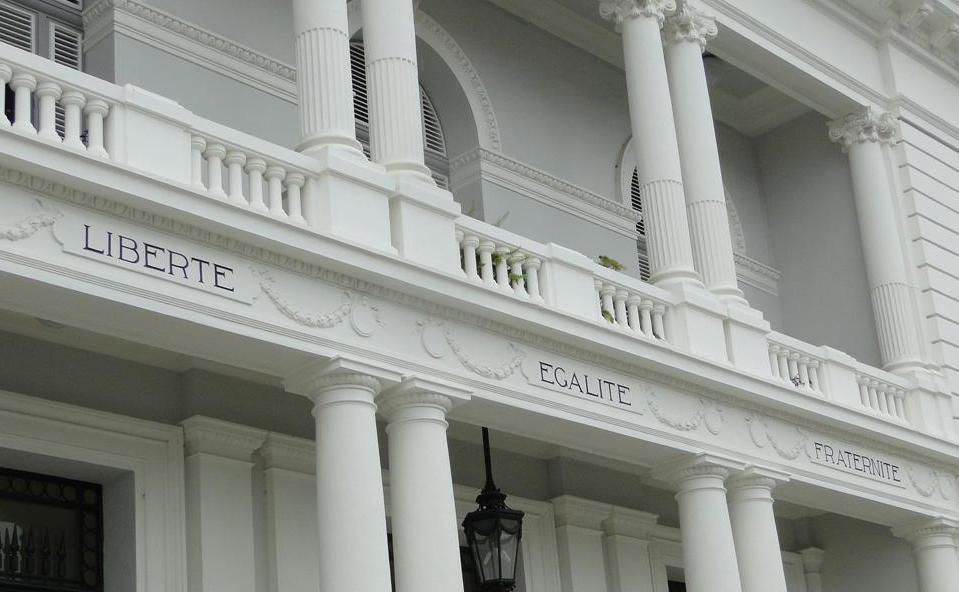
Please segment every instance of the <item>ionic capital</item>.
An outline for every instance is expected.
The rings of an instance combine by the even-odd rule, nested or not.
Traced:
[[[617,31],[625,21],[635,18],[655,18],[661,28],[663,26],[666,16],[676,10],[676,0],[600,0],[599,11],[602,18],[614,21]]]
[[[829,123],[829,139],[842,145],[843,151],[847,151],[852,145],[870,142],[876,142],[890,144],[895,141],[898,134],[898,123],[897,118],[893,113],[887,112],[878,113],[868,108],[859,112],[850,114]]]
[[[666,19],[663,31],[663,39],[666,44],[676,44],[685,42],[698,43],[703,52],[709,40],[715,38],[719,31],[714,18],[706,15],[683,2],[676,13]]]

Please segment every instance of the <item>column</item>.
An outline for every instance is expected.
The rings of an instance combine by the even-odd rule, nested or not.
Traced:
[[[907,372],[923,368],[919,327],[920,320],[908,278],[906,261],[897,221],[896,194],[887,171],[885,146],[894,143],[897,132],[897,121],[892,113],[878,113],[868,109],[830,123],[829,136],[848,152],[855,201],[882,361],[886,371]]]
[[[566,495],[551,500],[554,507],[557,537],[557,546],[560,563],[561,592],[594,592],[607,590],[607,578],[605,562],[603,523],[610,515],[613,506]]]
[[[599,9],[602,17],[613,20],[622,32],[626,79],[634,149],[636,154],[652,283],[663,286],[678,283],[701,285],[694,268],[677,139],[670,96],[660,30],[666,14],[675,8],[675,0],[601,0]]]
[[[466,392],[428,383],[416,378],[410,378],[385,392],[377,399],[381,412],[387,419],[390,476],[389,484],[396,592],[462,592],[463,586],[458,537],[459,527],[455,506],[446,431],[448,426],[446,416],[455,400],[463,400],[468,396]]]
[[[807,592],[823,592],[821,570],[824,557],[824,551],[819,548],[811,547],[799,551],[802,558],[804,575],[807,589]]]
[[[702,53],[708,40],[716,36],[718,30],[713,19],[690,7],[684,0],[678,11],[667,19],[664,29],[665,56],[676,129],[694,263],[706,287],[726,302],[741,305],[747,304],[738,285],[723,182]]]
[[[906,538],[912,545],[918,575],[920,592],[954,592],[959,589],[959,563],[955,538],[959,532],[959,521],[943,518],[936,518],[905,528],[895,529],[894,534]]]
[[[615,507],[603,524],[605,534],[604,543],[609,581],[609,592],[649,592],[656,589],[654,585],[654,574],[650,559],[649,538],[650,532],[657,524],[658,516],[644,512]]]
[[[371,154],[374,161],[381,163],[391,172],[412,174],[427,182],[433,183],[424,161],[423,130],[416,50],[416,39],[414,23],[414,3],[410,0],[364,0],[362,14],[364,43],[365,47],[370,117]]]
[[[678,489],[676,496],[679,506],[679,514],[686,584],[688,592],[742,592],[741,583],[729,511],[726,498],[725,480],[737,466],[733,463],[702,454],[683,462],[675,463],[656,472],[660,478],[673,483]]]
[[[317,504],[319,589],[326,591],[359,592],[389,592],[391,588],[382,477],[376,427],[374,397],[381,387],[385,373],[375,367],[359,361],[337,358],[328,363],[318,363],[308,366],[285,381],[286,390],[307,396],[312,400],[316,431],[316,492]]]
[[[743,592],[786,592],[786,583],[779,540],[773,510],[772,490],[786,475],[778,475],[775,479],[769,471],[749,470],[730,479],[728,483],[728,504]]]
[[[256,592],[254,507],[253,494],[253,454],[263,443],[267,432],[201,416],[195,416],[181,422],[184,430],[187,543],[187,572],[189,590],[199,592],[218,592],[226,590],[241,592]]]
[[[301,140],[297,150],[308,154],[315,153],[327,146],[343,147],[362,157],[361,147],[356,140],[352,84],[349,59],[349,26],[346,0],[293,0],[294,50],[296,62]]]

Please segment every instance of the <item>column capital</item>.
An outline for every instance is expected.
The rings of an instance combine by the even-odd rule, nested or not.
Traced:
[[[816,547],[811,547],[800,550],[799,553],[802,558],[804,573],[819,573],[821,569],[824,558],[824,550]]]
[[[898,136],[898,123],[897,116],[890,112],[877,112],[870,107],[829,122],[829,139],[842,145],[843,151],[848,151],[851,146],[868,142],[876,142],[884,144],[892,144]]]
[[[328,360],[317,360],[309,363],[285,377],[283,382],[285,390],[307,397],[314,401],[324,392],[333,388],[350,386],[368,390],[373,396],[387,384],[399,382],[402,374],[360,360],[338,356]]]
[[[894,535],[907,540],[915,547],[925,548],[935,546],[956,546],[955,538],[959,533],[959,519],[940,516],[933,518],[926,518],[899,526],[892,529]]]
[[[236,460],[250,462],[252,454],[262,446],[267,436],[267,431],[203,416],[196,415],[188,418],[181,422],[184,433],[185,456],[204,453]]]
[[[258,451],[258,455],[263,461],[264,469],[280,469],[307,474],[314,474],[316,459],[315,442],[305,439],[271,432],[267,436],[265,441]]]
[[[694,8],[689,6],[687,2],[683,2],[678,10],[666,19],[663,31],[663,36],[665,44],[673,44],[685,42],[698,43],[702,51],[704,51],[708,41],[716,37],[718,29],[714,18],[706,15]]]
[[[599,531],[603,528],[603,524],[611,514],[614,506],[569,495],[563,495],[550,500],[554,509],[554,514],[557,527],[570,526],[592,530]]]
[[[428,415],[432,415],[434,419],[443,420],[448,412],[457,404],[469,400],[471,392],[453,385],[415,376],[404,376],[399,383],[383,391],[376,400],[379,411],[392,423],[398,421],[420,419],[431,419]],[[419,409],[422,413],[402,413],[411,410]]]
[[[658,524],[659,515],[646,512],[624,508],[616,506],[612,508],[607,518],[602,522],[603,530],[607,536],[622,536],[640,539],[647,539],[651,532]]]
[[[772,490],[780,484],[789,480],[789,475],[783,472],[755,467],[748,467],[744,471],[732,474],[726,483],[730,501],[764,501],[773,502]]]
[[[663,26],[666,16],[676,10],[676,0],[600,0],[599,11],[602,18],[613,21],[618,30],[626,20],[643,17],[656,19],[660,27]]]
[[[746,463],[706,453],[702,453],[689,457],[665,464],[653,470],[651,474],[654,478],[668,482],[679,487],[680,492],[695,489],[714,487],[724,487],[725,480],[735,472],[745,470]]]

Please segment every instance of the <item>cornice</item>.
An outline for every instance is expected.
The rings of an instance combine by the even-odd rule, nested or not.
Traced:
[[[315,445],[313,441],[277,433],[269,432],[264,443],[257,453],[263,461],[265,469],[282,469],[307,474],[315,474]]]
[[[612,505],[602,503],[569,495],[564,495],[551,500],[554,510],[555,521],[558,527],[571,526],[598,531],[602,530],[604,521],[609,517],[613,509]]]
[[[643,218],[640,214],[618,202],[572,184],[502,153],[482,148],[477,148],[451,159],[450,170],[455,185],[462,185],[478,176],[482,179],[501,186],[594,223],[609,227],[618,232],[636,238],[635,225]]]
[[[181,422],[184,432],[185,456],[190,456],[201,453],[214,455],[241,461],[252,462],[251,455],[262,445],[266,438],[266,431],[227,422],[204,416],[193,416]]]
[[[734,258],[739,281],[758,289],[773,295],[778,295],[778,282],[781,277],[781,272],[774,268],[758,261],[742,253],[736,252]]]

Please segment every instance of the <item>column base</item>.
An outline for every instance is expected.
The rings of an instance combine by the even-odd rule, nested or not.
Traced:
[[[302,139],[300,143],[295,146],[296,151],[308,156],[320,155],[321,159],[328,150],[339,151],[345,156],[351,157],[359,161],[366,161],[368,160],[363,152],[361,144],[355,138],[347,136],[331,135],[325,135],[323,136],[315,136]]]

